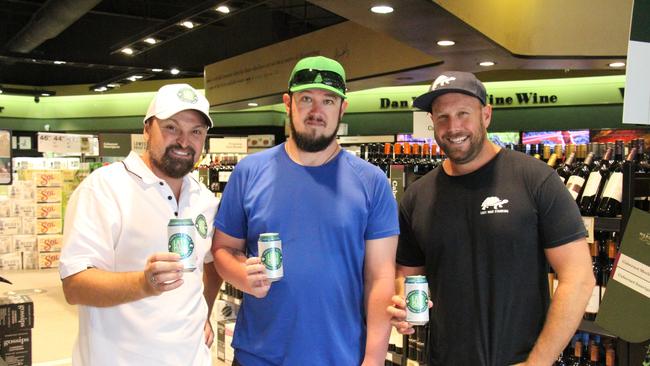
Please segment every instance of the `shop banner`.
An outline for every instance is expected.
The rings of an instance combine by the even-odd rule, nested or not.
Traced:
[[[641,124],[650,125],[650,81],[650,70],[647,65],[650,65],[650,26],[650,1],[646,0],[636,0],[634,3],[627,59],[626,74],[625,97],[623,109],[623,123],[628,124]]]
[[[99,137],[100,144],[99,147],[99,152],[100,156],[105,157],[126,157],[129,153],[131,149],[131,134],[100,134]]]
[[[634,208],[633,209],[621,242],[620,251],[615,263],[615,267],[607,284],[607,289],[601,302],[596,321],[598,325],[629,342],[638,343],[650,339],[650,213]]]
[[[209,153],[247,153],[248,139],[247,137],[229,137],[225,138],[209,138]]]

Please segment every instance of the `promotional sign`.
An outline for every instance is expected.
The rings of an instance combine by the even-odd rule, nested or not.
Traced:
[[[100,144],[99,149],[100,156],[107,157],[124,157],[128,155],[131,149],[131,134],[100,134],[99,137]]]
[[[37,141],[38,152],[65,154],[88,154],[93,153],[93,135],[83,135],[59,133],[38,132]]]
[[[209,153],[247,153],[247,147],[248,137],[230,137],[226,138],[209,138]]]
[[[433,122],[429,116],[429,112],[417,111],[413,113],[413,132],[412,137],[417,138],[433,138],[434,136]]]
[[[650,63],[650,26],[650,1],[644,1],[638,0],[634,2],[632,17],[630,39],[628,46],[626,73],[625,96],[623,110],[623,123],[630,124],[641,124],[650,125],[650,87],[650,70],[647,68]]]
[[[131,134],[131,150],[140,155],[145,152],[146,148],[146,142],[143,134]]]

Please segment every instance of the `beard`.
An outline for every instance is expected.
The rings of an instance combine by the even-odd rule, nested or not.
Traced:
[[[342,118],[338,117],[336,128],[331,135],[326,135],[316,136],[315,130],[313,133],[307,132],[301,133],[297,131],[293,122],[293,117],[291,111],[289,114],[289,122],[291,131],[291,135],[299,149],[306,152],[317,152],[325,150],[332,142],[336,137],[339,127],[341,119]],[[304,121],[315,120],[320,121],[323,119],[307,117]]]
[[[451,161],[456,164],[465,164],[472,161],[481,151],[487,139],[487,131],[481,119],[479,131],[477,133],[473,133],[468,137],[470,145],[468,150],[464,151],[455,147],[453,143],[448,142],[445,138],[453,138],[459,135],[464,135],[462,134],[448,134],[442,138],[440,138],[436,135],[434,136],[437,143]]]
[[[192,170],[194,166],[194,161],[196,153],[192,147],[189,146],[185,149],[189,150],[190,155],[188,159],[179,159],[172,156],[171,151],[173,149],[183,150],[182,146],[178,145],[171,145],[166,148],[163,156],[159,159],[149,150],[149,155],[153,165],[168,176],[172,178],[182,178]]]

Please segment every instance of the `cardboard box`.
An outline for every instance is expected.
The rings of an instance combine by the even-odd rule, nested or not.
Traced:
[[[20,233],[22,224],[22,219],[19,217],[10,217],[6,218],[0,218],[0,235],[16,235]]]
[[[13,295],[11,296],[0,296],[0,333],[9,333],[33,328],[34,324],[34,305],[30,297],[25,295]]]
[[[61,250],[63,243],[63,235],[56,234],[54,235],[41,235],[37,236],[37,248],[39,252],[58,252]]]
[[[22,268],[25,270],[39,269],[39,252],[37,251],[25,251],[27,252],[22,252]]]
[[[30,181],[18,180],[19,181],[14,181],[11,187],[10,191],[10,195],[9,195],[11,199],[26,200],[34,200],[36,196],[36,187],[33,181],[29,180]]]
[[[31,329],[21,331],[3,334],[0,334],[0,358],[5,362],[1,365],[14,366],[28,366],[32,365],[32,348]]]
[[[0,238],[0,254],[12,252],[14,247],[13,244],[13,236],[9,235],[1,235]]]
[[[20,232],[21,235],[36,235],[37,233],[37,218],[35,217],[30,217],[24,216],[26,217],[22,217],[22,226]]]
[[[47,203],[61,202],[62,198],[62,191],[61,187],[37,187],[36,190],[36,201],[39,202],[49,202]]]
[[[37,235],[50,234],[62,234],[63,228],[62,219],[37,219]]]
[[[36,203],[32,200],[14,200],[12,203],[12,216],[21,217],[36,217],[36,207],[37,209]]]
[[[63,182],[63,175],[61,171],[57,170],[53,170],[49,171],[35,171],[33,175],[33,179],[37,187],[60,187]]]
[[[0,217],[8,217],[12,216],[12,202],[14,201],[7,198],[3,197],[0,200]]]
[[[14,251],[18,252],[33,251],[37,251],[38,247],[37,243],[38,243],[36,235],[13,235],[13,245]]]
[[[62,218],[62,206],[60,202],[58,203],[38,203],[36,209],[36,217],[40,219],[47,218]]]
[[[54,268],[58,268],[59,264],[60,253],[56,252],[43,252],[39,253],[39,269]]]
[[[22,270],[22,256],[20,252],[9,252],[11,253],[0,254],[0,270]]]

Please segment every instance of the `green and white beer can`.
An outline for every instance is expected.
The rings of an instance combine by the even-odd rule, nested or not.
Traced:
[[[426,325],[429,321],[429,310],[428,305],[429,299],[428,284],[425,276],[417,275],[419,276],[407,276],[405,280],[406,310],[407,312],[406,321],[414,325]]]
[[[183,272],[190,272],[195,270],[197,265],[197,257],[195,252],[196,234],[195,227],[192,219],[174,219],[170,219],[167,229],[168,233],[168,251],[170,252],[179,254],[181,257],[180,261],[184,267]]]
[[[262,263],[265,267],[267,276],[270,281],[273,282],[280,280],[283,276],[283,266],[282,243],[278,233],[263,233],[259,235],[258,244],[258,254]]]

